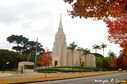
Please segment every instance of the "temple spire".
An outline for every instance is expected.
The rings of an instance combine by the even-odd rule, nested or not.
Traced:
[[[63,32],[62,23],[62,14],[60,12],[60,21],[59,26],[59,30],[62,30]]]

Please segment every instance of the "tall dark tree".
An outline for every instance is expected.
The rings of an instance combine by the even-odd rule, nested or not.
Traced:
[[[83,51],[84,48],[78,47],[77,46],[77,51]]]
[[[111,59],[115,59],[116,58],[116,54],[114,52],[110,51],[109,50],[108,55],[110,58]]]
[[[100,51],[101,47],[100,46],[95,44],[94,46],[93,44],[93,49],[95,49],[95,53],[97,53],[98,48]]]
[[[37,53],[41,53],[44,52],[44,48],[43,47],[39,42],[29,41],[26,46],[27,46],[26,53],[35,53],[37,47]]]
[[[14,46],[11,48],[15,50],[19,53],[24,54],[28,54],[29,56],[28,57],[28,61],[31,56],[31,61],[34,61],[34,58],[37,52],[39,56],[41,54],[44,52],[44,49],[42,45],[41,44],[41,43],[33,41],[29,41],[28,38],[24,37],[21,35],[12,35],[8,37],[7,40],[8,41],[10,42],[8,43],[13,43],[17,45],[15,46]]]
[[[15,46],[13,46],[12,49],[17,50],[15,51],[27,54],[31,53],[35,53],[37,47],[37,52],[40,53],[44,51],[43,46],[42,47],[41,43],[33,41],[29,41],[29,39],[25,37],[24,37],[21,35],[12,35],[8,37],[7,40],[8,41],[10,42],[8,43],[13,43],[17,45]]]
[[[105,49],[107,46],[107,45],[103,43],[100,45],[103,51],[103,57],[105,54],[104,53]]]
[[[104,65],[103,60],[104,62],[104,56],[98,53],[92,53],[96,58],[96,67],[100,68],[101,69],[102,69]]]
[[[8,37],[7,36],[7,41],[9,41],[9,43],[13,43],[17,45],[15,46],[13,46],[12,49],[17,50],[15,51],[20,52],[26,48],[25,45],[27,44],[28,40],[28,38],[24,37],[21,35],[12,35]]]
[[[85,55],[91,53],[90,49],[86,48],[85,49],[83,48],[78,47],[77,49],[78,51],[82,51],[84,53],[81,55]]]
[[[25,54],[29,54],[28,61],[30,60],[30,56],[31,58],[32,56],[31,61],[33,57],[34,59],[34,57],[36,54],[39,55],[43,53],[44,52],[44,48],[43,47],[39,42],[29,41],[28,42],[26,46],[28,48],[22,52]]]
[[[26,55],[22,55],[16,52],[11,51],[7,50],[0,50],[0,70],[14,69],[12,70],[17,69],[18,63],[18,62],[22,61],[26,61],[28,56]]]
[[[84,53],[82,53],[82,57],[84,55],[90,54],[91,53],[90,49],[86,48],[85,49],[80,47],[78,47],[77,50]],[[80,65],[83,66],[84,66],[84,62],[80,59],[82,58],[78,59],[80,60]]]
[[[73,43],[70,43],[68,49],[70,49],[72,52],[72,66],[74,66],[74,55],[73,55],[75,48],[76,50],[77,44],[76,46],[75,42],[71,42]]]
[[[91,53],[90,49],[86,48],[84,49],[83,50],[83,55],[86,55]]]

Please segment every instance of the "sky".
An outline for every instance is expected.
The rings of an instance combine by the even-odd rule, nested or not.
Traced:
[[[100,45],[103,43],[107,44],[109,46],[107,46],[105,54],[110,50],[117,54],[118,55],[120,49],[118,45],[114,44],[109,42],[107,37],[108,35],[106,25],[103,21],[99,20],[100,21],[94,21],[91,19],[86,19],[77,17],[75,18],[70,18],[72,17],[68,15],[67,10],[72,8],[71,7],[71,6],[63,2],[63,0],[0,0],[0,49],[7,49],[11,50],[12,46],[16,45],[15,44],[11,44],[5,39],[8,37],[12,35],[12,34],[17,35],[22,35],[27,38],[29,38],[30,41],[36,41],[36,40],[38,36],[38,42],[40,42],[44,47],[45,48],[49,48],[50,51],[52,51],[54,39],[55,39],[55,35],[58,29],[60,17],[60,12],[62,15],[62,21],[64,33],[66,34],[66,40],[68,45],[74,41],[79,47],[88,48],[93,52],[92,46],[95,44]],[[102,50],[98,51],[102,54]]]

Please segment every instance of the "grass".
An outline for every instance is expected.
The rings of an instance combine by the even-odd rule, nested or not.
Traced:
[[[48,69],[38,69],[37,72],[42,73],[57,73],[57,71]]]
[[[36,77],[22,78],[23,79],[19,78],[21,79],[9,80],[2,80],[0,81],[1,83],[0,84],[4,84],[13,83],[17,83],[15,84],[20,83],[24,83],[37,82],[43,81],[47,81],[51,80],[49,81],[56,80],[69,79],[74,78],[87,77],[101,75],[112,74],[115,72],[97,72],[95,73],[85,73],[73,74],[69,74],[65,75],[61,76],[63,75],[59,76],[48,77],[44,78],[46,77]]]

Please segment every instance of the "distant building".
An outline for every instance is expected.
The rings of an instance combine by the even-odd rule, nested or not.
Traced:
[[[32,62],[21,61],[23,62],[19,62],[18,65],[18,71],[20,71],[21,73],[25,73],[28,72],[26,73],[34,72],[34,63]]]
[[[67,50],[66,36],[63,30],[62,21],[61,17],[60,16],[60,21],[58,30],[55,36],[55,39],[52,53],[53,64],[52,62],[53,66],[77,66],[81,65],[82,62],[84,66],[89,66],[96,67],[96,60],[94,55],[93,54],[89,54],[82,56],[83,52],[75,50],[74,49],[73,56],[72,53],[72,51],[68,49]],[[72,56],[74,57],[73,64],[72,61]]]

